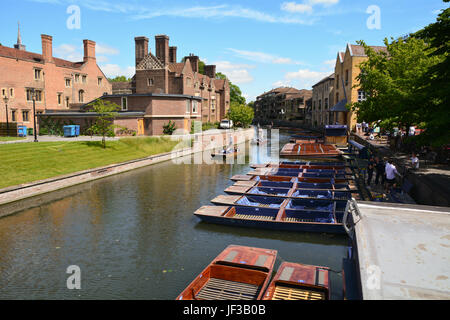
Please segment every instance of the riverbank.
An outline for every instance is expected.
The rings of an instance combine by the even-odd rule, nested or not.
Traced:
[[[15,151],[4,152],[4,147],[16,148],[30,145],[31,149],[38,153],[16,161],[25,161],[24,170],[32,170],[37,163],[33,159],[39,158],[39,152],[44,152],[45,159],[39,160],[43,167],[52,172],[53,176],[38,180],[33,180],[0,189],[0,217],[22,210],[39,203],[39,198],[29,201],[19,201],[79,184],[161,162],[166,161],[221,146],[230,140],[226,138],[227,132],[223,131],[215,131],[198,135],[181,136],[165,140],[158,138],[131,138],[124,141],[108,141],[106,150],[100,147],[98,142],[89,143],[85,142],[53,143],[44,143],[40,146],[35,143],[7,145],[0,146],[2,157],[0,172],[5,173],[5,177],[17,174],[16,168],[11,172],[15,165],[14,160],[18,155],[10,155]],[[227,134],[235,141],[246,141],[253,137],[253,128],[244,130],[232,131]],[[194,140],[198,143],[186,148],[186,143]],[[77,168],[68,172],[61,172],[65,169]],[[141,139],[147,139],[147,143],[142,143]],[[82,163],[91,167],[81,167]],[[3,161],[3,156],[8,161]],[[13,158],[8,160],[8,156]]]

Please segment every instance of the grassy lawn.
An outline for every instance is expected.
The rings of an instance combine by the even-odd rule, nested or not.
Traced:
[[[23,140],[27,138],[21,137],[9,137],[3,136],[1,137],[0,138],[0,142],[7,141]]]
[[[6,144],[0,145],[0,188],[6,187],[48,178],[88,169],[145,157],[156,154],[168,152],[174,149],[179,141],[173,141],[168,138],[157,138],[148,137],[144,138],[124,138],[117,141],[107,141],[107,145],[106,149],[102,148],[100,141],[90,142],[81,141],[75,142],[50,142]]]

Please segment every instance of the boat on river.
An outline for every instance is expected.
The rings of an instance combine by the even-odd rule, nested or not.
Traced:
[[[194,214],[203,221],[210,223],[236,226],[290,231],[307,232],[334,233],[341,234],[345,232],[342,222],[344,213],[335,210],[336,205],[334,205],[333,210],[322,211],[310,210],[301,210],[289,209],[284,206],[277,208],[268,208],[237,206],[204,206],[198,209]]]
[[[314,158],[337,158],[341,156],[343,152],[339,150],[333,145],[329,145],[318,143],[307,143],[299,144],[293,143],[285,144],[280,152],[280,157],[291,157]]]
[[[272,274],[275,261],[276,261],[277,251],[273,250],[258,248],[233,245],[230,245],[213,260],[186,288],[176,299],[179,300],[261,300],[262,297]]]
[[[224,159],[230,157],[235,157],[239,152],[239,148],[230,148],[226,149],[214,152],[211,155],[211,157],[216,158],[222,158]]]
[[[270,283],[263,297],[263,300],[328,300],[331,298],[331,294],[329,272],[329,268],[320,266],[316,266],[287,262],[283,262],[278,269],[276,274]]]
[[[336,212],[344,212],[348,200],[311,199],[297,198],[273,197],[257,195],[220,195],[210,201],[216,205],[225,205],[249,207],[270,208],[280,208],[283,206],[288,209],[298,210],[321,211],[332,211],[335,205]]]

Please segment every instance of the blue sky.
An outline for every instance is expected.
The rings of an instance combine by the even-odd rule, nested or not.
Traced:
[[[204,1],[120,0],[114,1],[98,0],[24,0],[4,1],[0,15],[0,43],[12,47],[17,37],[17,22],[20,20],[22,39],[28,51],[41,52],[40,34],[53,35],[53,52],[55,56],[75,61],[82,59],[82,39],[96,40],[98,64],[108,76],[125,75],[130,76],[134,75],[134,36],[149,36],[151,49],[154,53],[154,35],[167,34],[170,38],[170,45],[178,46],[178,60],[192,52],[208,64],[217,64],[217,70],[228,75],[231,81],[240,86],[248,101],[252,100],[258,95],[277,86],[290,86],[310,89],[313,84],[333,71],[337,52],[345,49],[346,44],[362,40],[371,45],[381,45],[385,37],[398,37],[417,30],[435,21],[438,11],[448,5],[439,0],[354,0],[236,1]],[[80,28],[67,28],[67,22],[73,12],[67,13],[67,8],[74,4],[80,8]],[[379,28],[369,28],[367,22],[374,12],[366,13],[369,6],[379,7]]]

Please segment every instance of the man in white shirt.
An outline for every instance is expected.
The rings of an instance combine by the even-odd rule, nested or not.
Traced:
[[[419,160],[415,153],[412,153],[411,162],[412,169],[416,170],[419,169]]]
[[[386,193],[388,193],[390,191],[391,187],[395,187],[396,186],[395,182],[396,175],[402,176],[398,173],[398,172],[394,164],[393,164],[391,159],[389,159],[386,163],[385,171],[386,177]]]

